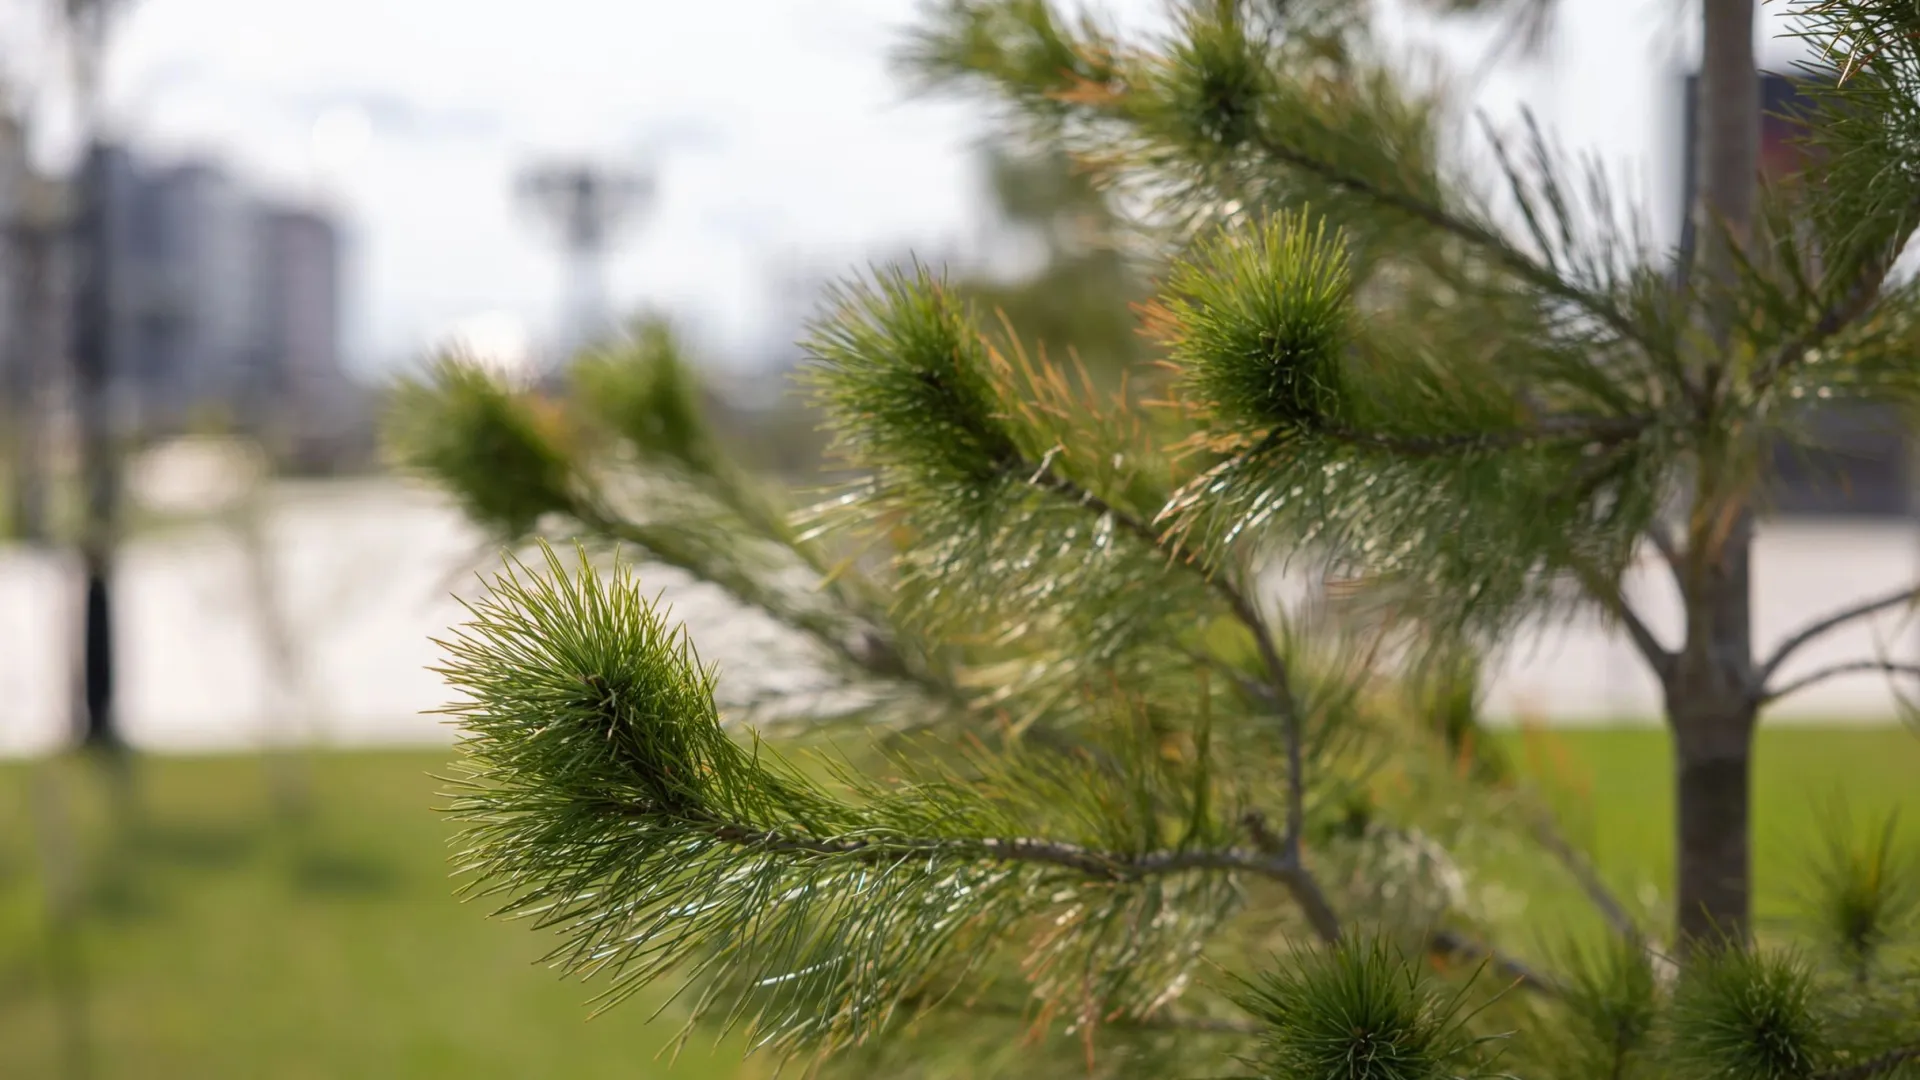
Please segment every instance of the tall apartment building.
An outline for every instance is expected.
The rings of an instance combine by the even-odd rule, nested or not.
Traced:
[[[128,154],[114,167],[110,198],[118,204],[110,216],[124,223],[111,242],[118,317],[114,336],[121,395],[131,404],[137,427],[150,435],[174,431],[213,415],[247,430],[303,441],[327,437],[345,424],[353,393],[341,366],[340,243],[334,222],[318,212],[276,204],[247,190],[217,166],[198,162],[158,169],[146,168]]]

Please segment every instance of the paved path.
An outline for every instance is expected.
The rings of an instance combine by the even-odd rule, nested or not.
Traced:
[[[122,563],[118,636],[124,725],[135,743],[153,749],[219,749],[300,737],[338,744],[443,744],[452,736],[437,717],[422,714],[448,697],[430,667],[439,657],[430,639],[463,617],[453,594],[475,590],[474,573],[496,565],[488,544],[432,493],[390,481],[341,485],[287,485],[276,491],[264,531],[272,581],[292,644],[293,668],[277,668],[241,536],[227,525],[197,527],[149,537],[129,546]],[[35,753],[61,743],[71,674],[71,568],[61,556],[0,547],[0,755]],[[1764,531],[1757,554],[1756,618],[1761,642],[1777,641],[1791,627],[1847,602],[1920,577],[1920,530],[1910,526],[1802,524]],[[1497,716],[1569,723],[1643,720],[1656,714],[1659,699],[1624,642],[1587,623],[1557,628],[1506,662],[1489,703]],[[646,574],[690,625],[706,658],[720,662],[726,697],[822,687],[778,626],[732,607],[717,591],[657,569]],[[1829,684],[1781,707],[1782,715],[1850,722],[1884,722],[1897,705],[1883,678],[1865,676]],[[1797,670],[1839,658],[1920,653],[1914,629],[1888,617],[1807,651]],[[1678,625],[1677,599],[1652,567],[1634,579],[1631,591],[1659,633],[1671,635]]]

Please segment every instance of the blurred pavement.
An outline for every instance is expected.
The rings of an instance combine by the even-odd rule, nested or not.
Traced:
[[[118,650],[123,726],[136,745],[156,750],[224,749],[312,739],[325,744],[443,744],[453,737],[439,717],[422,714],[449,699],[430,667],[440,656],[432,641],[465,615],[453,596],[476,591],[475,574],[498,566],[497,553],[438,495],[394,480],[343,484],[283,484],[274,489],[261,533],[282,630],[277,636],[249,569],[249,545],[231,520],[174,529],[142,538],[125,551],[121,565]],[[70,568],[63,555],[0,547],[0,755],[35,753],[60,744],[66,731],[74,610]],[[1920,578],[1920,525],[1831,522],[1776,525],[1762,532],[1756,566],[1758,640],[1768,647],[1795,627],[1856,599]],[[1650,720],[1657,714],[1658,694],[1624,640],[1586,622],[1555,629],[1505,662],[1489,703],[1496,716],[1576,723]],[[657,567],[642,574],[689,624],[705,660],[719,662],[726,698],[824,688],[790,635],[763,617],[737,610],[717,590]],[[1840,722],[1881,722],[1893,718],[1898,703],[1883,676],[1861,675],[1831,682],[1782,703],[1776,715]],[[1838,660],[1920,654],[1915,627],[1895,614],[1808,648],[1788,675]],[[1630,584],[1637,604],[1667,641],[1678,627],[1678,602],[1661,568],[1649,564]],[[288,641],[291,665],[277,665],[271,643]]]

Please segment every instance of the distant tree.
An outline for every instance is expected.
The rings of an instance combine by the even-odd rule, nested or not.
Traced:
[[[791,516],[701,423],[688,376],[665,335],[582,362],[569,411],[546,409],[453,360],[403,394],[395,443],[504,538],[573,537],[592,548],[511,564],[446,645],[468,770],[455,798],[474,890],[560,934],[559,966],[605,979],[608,1003],[677,971],[698,1014],[748,1026],[758,1046],[835,1053],[873,1074],[1221,1076],[1225,1060],[1262,1077],[1899,1077],[1920,1071],[1920,974],[1909,950],[1919,869],[1886,829],[1862,839],[1839,820],[1804,893],[1820,934],[1797,953],[1752,934],[1749,806],[1752,733],[1765,704],[1846,670],[1915,671],[1880,659],[1783,679],[1784,662],[1833,627],[1913,602],[1912,586],[1822,620],[1762,657],[1751,642],[1750,536],[1774,437],[1794,434],[1794,401],[1840,397],[1914,404],[1917,293],[1888,275],[1920,218],[1920,11],[1904,0],[1807,0],[1792,7],[1835,68],[1807,128],[1827,161],[1821,183],[1757,189],[1751,0],[1707,0],[1700,258],[1677,285],[1663,255],[1622,227],[1601,179],[1572,175],[1541,134],[1497,144],[1506,187],[1479,193],[1441,163],[1436,100],[1410,91],[1379,61],[1363,6],[1336,0],[1194,0],[1164,41],[1133,43],[1036,0],[948,0],[914,44],[920,71],[997,93],[1030,137],[1095,168],[1168,254],[1143,318],[1167,382],[1152,402],[1113,394],[1033,349],[924,267],[890,270],[840,289],[808,336],[808,385],[857,480],[819,508]],[[1497,756],[1478,754],[1471,655],[1521,641],[1536,619],[1583,608],[1623,625],[1664,688],[1676,753],[1679,867],[1670,927],[1620,900]],[[806,635],[847,678],[846,692],[765,733],[803,744],[858,725],[874,748],[794,759],[719,716],[709,670],[627,569],[599,569],[604,547],[682,568]],[[1541,963],[1513,955],[1527,921],[1478,901],[1490,881],[1543,903],[1558,889],[1584,892],[1608,934]],[[1686,605],[1684,640],[1661,643],[1623,597],[1620,579],[1643,543],[1662,553]],[[1346,618],[1300,622],[1265,588],[1276,550],[1346,583]]]

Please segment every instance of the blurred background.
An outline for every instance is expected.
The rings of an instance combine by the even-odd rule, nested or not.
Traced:
[[[755,463],[802,488],[815,483],[822,441],[789,390],[797,335],[824,285],[852,269],[913,256],[947,271],[1034,336],[1126,362],[1144,355],[1127,308],[1151,276],[1107,243],[1113,213],[1069,166],[1006,140],[979,106],[915,94],[889,60],[920,8],[908,0],[730,0],[726,3],[239,0],[0,0],[0,886],[0,1076],[548,1076],[735,1075],[739,1048],[693,1044],[669,1070],[640,1008],[585,1023],[587,991],[532,969],[541,942],[454,902],[433,775],[448,758],[435,644],[498,551],[437,493],[383,469],[376,424],[390,379],[452,346],[529,383],[643,313],[667,315],[699,353],[717,417]],[[1387,7],[1391,33],[1436,53],[1465,106],[1509,122],[1524,102],[1567,148],[1597,154],[1664,243],[1682,245],[1691,25],[1667,0],[1568,0],[1537,54],[1516,56],[1498,26],[1445,25]],[[1670,864],[1657,690],[1625,642],[1578,622],[1546,628],[1493,675],[1488,707],[1496,721],[1558,737],[1560,778],[1594,797],[1591,824],[1616,872],[1658,882]],[[1839,486],[1787,478],[1757,549],[1757,625],[1763,640],[1920,571],[1920,522],[1909,433],[1850,414],[1830,422]],[[1762,760],[1763,790],[1913,774],[1911,741],[1886,738],[1903,705],[1882,678],[1833,681],[1798,697]],[[774,628],[663,572],[652,575],[735,694],[808,685]],[[1915,629],[1894,616],[1827,639],[1804,663],[1910,648]],[[1634,599],[1660,632],[1678,627],[1676,602],[1649,569]],[[1149,32],[1166,14],[1158,0],[1105,0],[1099,8],[1123,26]],[[1762,844],[1801,804],[1761,809]],[[86,741],[113,749],[96,761],[62,753]],[[1770,41],[1766,57],[1784,72],[1794,53]],[[1462,136],[1461,167],[1483,165]]]

